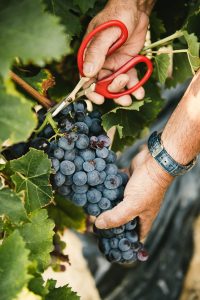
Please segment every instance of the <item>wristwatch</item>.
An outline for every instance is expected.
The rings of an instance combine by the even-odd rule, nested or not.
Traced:
[[[148,140],[148,148],[152,156],[164,170],[173,176],[177,176],[185,174],[193,168],[197,160],[197,157],[193,160],[187,165],[182,165],[175,161],[169,154],[165,149],[162,143],[161,138],[161,134],[163,133],[157,133],[157,130],[150,135],[150,136]]]

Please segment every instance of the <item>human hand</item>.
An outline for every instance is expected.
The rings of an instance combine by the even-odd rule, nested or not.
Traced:
[[[165,193],[174,178],[164,171],[153,158],[146,147],[133,159],[132,166],[133,172],[125,189],[123,202],[121,202],[114,208],[101,214],[96,220],[95,225],[99,228],[110,228],[119,226],[124,224],[136,217],[139,217],[139,224],[140,238],[143,239],[147,234],[151,228],[152,224],[158,213]]]
[[[141,2],[147,2],[144,10],[137,4],[142,1],[135,1],[131,0],[126,1],[122,0],[110,0],[102,11],[92,19],[87,29],[87,33],[91,32],[94,28],[103,23],[110,20],[119,20],[126,25],[129,34],[126,43],[106,59],[106,55],[111,45],[120,37],[120,29],[116,27],[109,28],[98,34],[91,42],[86,51],[83,68],[85,76],[93,78],[89,83],[93,82],[95,75],[99,79],[108,75],[120,67],[131,58],[135,55],[137,55],[144,45],[147,29],[149,22],[149,17],[148,17],[150,1],[143,1]],[[126,74],[122,74],[115,78],[108,88],[110,92],[120,92],[126,85],[128,89],[138,82],[136,69],[132,68]],[[97,104],[102,104],[104,101],[104,97],[96,92],[91,92],[86,95],[90,100]],[[130,105],[132,101],[130,95],[126,95],[115,99],[115,102],[121,105],[128,106]],[[141,87],[132,94],[139,100],[144,97],[144,91],[143,87]]]

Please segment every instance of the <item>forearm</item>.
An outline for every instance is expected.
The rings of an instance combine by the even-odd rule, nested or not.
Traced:
[[[194,77],[191,83],[182,99],[169,120],[162,134],[162,139],[164,146],[169,154],[178,162],[185,165],[189,163],[195,156],[199,154],[200,150],[200,71],[194,76]]]

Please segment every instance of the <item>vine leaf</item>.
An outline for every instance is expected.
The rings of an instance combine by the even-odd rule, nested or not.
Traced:
[[[80,19],[77,15],[77,11],[75,14],[73,8],[73,0],[69,0],[65,1],[61,0],[44,0],[45,4],[47,5],[47,9],[53,14],[60,17],[62,23],[65,28],[65,30],[69,36],[79,36],[81,32],[81,26]]]
[[[155,56],[155,66],[156,64],[155,73],[156,77],[161,84],[164,84],[166,79],[168,75],[168,70],[170,63],[170,59],[169,55],[165,53],[162,53]]]
[[[97,0],[73,0],[74,5],[77,5],[80,9],[83,14],[87,12],[90,8],[93,8],[96,1]]]
[[[20,57],[23,63],[33,62],[41,66],[53,59],[59,59],[69,51],[69,47],[67,47],[67,40],[66,35],[64,32],[64,27],[59,24],[59,19],[56,17],[44,12],[44,8],[40,0],[25,0],[21,1],[13,0],[12,1],[2,0],[0,3],[0,25],[1,29],[0,40],[0,44],[4,46],[0,48],[0,74],[5,77],[8,73],[8,71],[12,64],[15,57]],[[12,20],[12,25],[11,27],[10,20]]]
[[[53,237],[54,233],[53,229],[55,225],[52,220],[48,219],[47,211],[44,209],[42,210],[35,211],[30,214],[30,223],[23,224],[19,229],[20,233],[26,243],[27,248],[30,250],[30,258],[32,261],[35,260],[38,262],[38,268],[42,271],[47,267],[50,262],[50,253],[53,249]]]
[[[56,195],[54,200],[56,205],[52,204],[48,206],[48,213],[50,217],[54,220],[57,227],[62,230],[66,227],[69,228],[73,228],[82,231],[85,229],[85,215],[82,209],[82,208],[76,206],[65,198],[59,195]]]
[[[31,133],[34,129],[36,127],[37,121],[36,117],[32,111],[32,106],[31,102],[27,101],[23,96],[19,94],[15,95],[15,92],[8,90],[6,91],[5,87],[0,84],[0,129],[1,127],[0,134],[0,150],[4,142],[7,146],[21,141],[25,141],[29,137]]]
[[[6,216],[5,217],[9,218],[12,223],[17,224],[23,221],[27,221],[28,219],[27,215],[21,200],[19,196],[12,190],[8,188],[3,188],[5,189],[0,190],[0,217]]]
[[[16,229],[9,237],[5,239],[0,247],[0,290],[1,300],[11,300],[15,299],[18,294],[27,283],[29,279],[28,270],[29,263],[28,259],[29,251],[25,247],[25,243],[17,230]]]
[[[132,135],[135,130],[133,127],[134,113],[135,111],[139,111],[142,106],[144,105],[144,101],[134,101],[131,106],[125,107],[117,106],[117,107],[106,113],[102,116],[102,123],[105,130],[106,131],[107,131],[113,126],[117,126],[117,129],[119,133],[120,139],[124,136],[128,136]]]
[[[75,291],[74,293],[71,288],[67,285],[64,285],[66,286],[56,288],[55,285],[56,285],[56,281],[52,280],[48,280],[47,283],[48,286],[49,284],[49,293],[45,298],[45,300],[67,300],[80,300],[80,298]]]
[[[25,207],[28,212],[30,212],[36,209],[43,207],[49,203],[51,199],[52,195],[52,189],[49,183],[49,179],[51,168],[51,163],[46,154],[42,151],[31,148],[29,152],[25,155],[17,159],[10,161],[10,167],[14,174],[11,178],[16,188],[16,192],[24,191],[25,195]]]
[[[184,36],[187,42],[188,46],[188,57],[192,70],[193,73],[199,69],[200,65],[199,51],[200,49],[200,43],[198,43],[198,40],[194,33],[190,34],[189,35],[187,31],[184,31]]]

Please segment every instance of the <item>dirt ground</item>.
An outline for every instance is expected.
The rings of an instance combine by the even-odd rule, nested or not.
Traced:
[[[194,225],[194,236],[195,246],[194,255],[192,259],[188,273],[186,277],[182,294],[180,300],[200,300],[200,218],[199,216]]]

